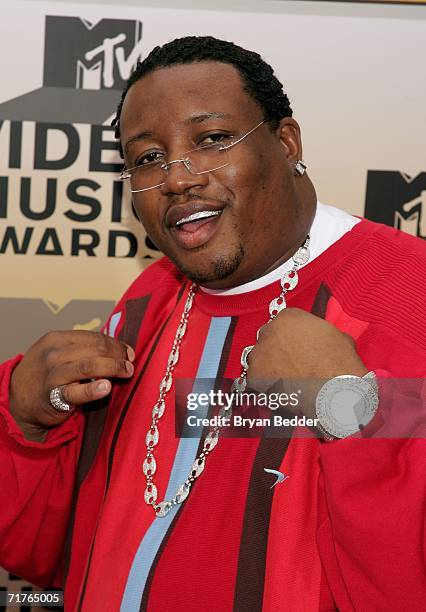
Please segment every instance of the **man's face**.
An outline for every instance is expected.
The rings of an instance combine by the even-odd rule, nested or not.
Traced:
[[[258,277],[271,269],[294,252],[304,238],[304,217],[294,170],[294,163],[301,154],[300,138],[297,123],[287,118],[275,132],[265,123],[227,153],[228,165],[208,173],[191,175],[182,163],[174,163],[164,175],[164,185],[148,191],[133,194],[134,206],[150,238],[191,280],[212,288],[221,288],[239,285]],[[260,107],[244,89],[242,79],[234,67],[225,63],[206,61],[158,69],[133,84],[126,96],[120,120],[121,140],[128,169],[164,154],[166,161],[179,159],[189,150],[218,141],[228,144],[261,122],[263,117]],[[195,213],[203,213],[204,218],[185,223],[180,222]]]

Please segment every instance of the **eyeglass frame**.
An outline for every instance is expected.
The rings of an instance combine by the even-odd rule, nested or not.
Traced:
[[[263,124],[267,121],[264,118],[262,121],[232,142],[228,144],[215,143],[204,147],[197,147],[186,152],[184,156],[195,151],[202,150],[208,148],[214,148],[217,144],[221,146],[217,147],[219,151],[226,151],[241,142]],[[198,172],[191,171],[188,158],[179,158],[160,165],[160,169],[166,171],[166,176],[170,166],[176,163],[182,163],[188,172],[193,175],[199,175],[208,173],[220,169],[229,165],[229,161],[222,165],[215,168]],[[124,176],[124,173],[129,173],[142,167],[138,165],[128,169],[124,166],[120,174],[119,179],[123,181],[127,179],[130,180],[132,175]],[[146,188],[135,190],[130,189],[130,193],[138,193],[143,192],[160,187],[166,183],[164,182]]]

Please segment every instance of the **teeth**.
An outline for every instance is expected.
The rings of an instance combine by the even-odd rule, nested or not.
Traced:
[[[182,224],[202,219],[211,217],[218,216],[220,215],[222,211],[218,210],[220,211],[201,211],[188,216],[181,219],[176,223],[176,227],[180,226]]]

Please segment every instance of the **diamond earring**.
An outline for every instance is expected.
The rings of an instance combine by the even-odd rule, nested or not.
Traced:
[[[307,166],[302,160],[298,160],[295,165],[295,172],[301,176],[304,174],[307,168]]]

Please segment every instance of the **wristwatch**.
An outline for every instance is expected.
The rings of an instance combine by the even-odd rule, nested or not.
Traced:
[[[326,441],[338,438],[344,438],[360,431],[370,422],[377,410],[379,401],[377,380],[374,372],[370,371],[365,376],[361,377],[350,375],[343,375],[332,378],[321,387],[316,399],[316,426]]]

